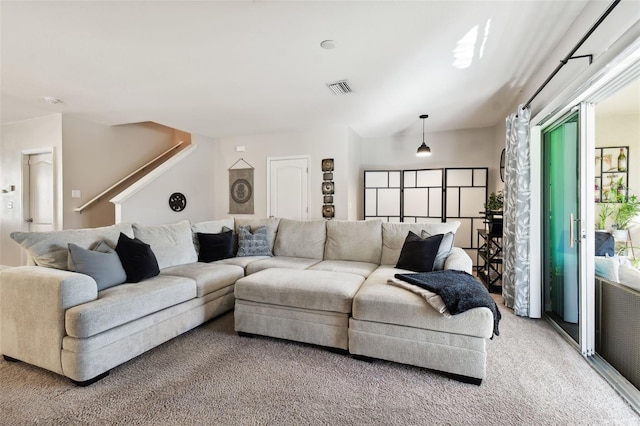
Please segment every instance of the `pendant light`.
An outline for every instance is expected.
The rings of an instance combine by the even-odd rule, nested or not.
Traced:
[[[429,116],[425,114],[426,115],[420,115],[419,118],[423,120],[423,134],[422,143],[417,150],[416,155],[416,156],[421,157],[431,156],[431,151],[430,147],[427,146],[425,142],[425,137],[424,120]]]

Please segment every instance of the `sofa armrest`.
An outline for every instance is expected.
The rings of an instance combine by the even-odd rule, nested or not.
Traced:
[[[451,253],[445,261],[444,269],[446,270],[450,269],[463,271],[471,274],[473,267],[473,261],[466,252],[462,249],[458,247],[453,247]]]
[[[61,356],[62,340],[65,335],[65,312],[68,308],[97,299],[97,284],[91,277],[77,273],[35,266],[22,266],[0,270],[0,347],[4,355],[62,374]]]

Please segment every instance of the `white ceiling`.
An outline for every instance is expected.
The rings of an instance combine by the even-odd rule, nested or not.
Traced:
[[[540,62],[548,55],[587,2],[582,0],[554,1],[510,1],[205,1],[1,2],[1,121],[5,123],[61,111],[108,124],[151,121],[211,137],[270,132],[294,128],[332,125],[349,126],[363,137],[382,137],[422,127],[418,115],[428,113],[427,131],[493,126],[505,117],[511,104],[524,95],[519,93]],[[343,96],[334,95],[324,84],[347,78],[354,92]],[[335,40],[336,49],[324,50],[318,45],[325,39]],[[62,104],[50,105],[42,100],[45,95],[63,99]]]

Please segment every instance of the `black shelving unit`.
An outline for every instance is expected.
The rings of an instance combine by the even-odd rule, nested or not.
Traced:
[[[491,233],[484,229],[477,229],[478,240],[477,243],[478,247],[477,254],[477,273],[479,278],[487,288],[489,292],[496,293],[501,293],[502,289],[502,231],[500,228],[500,233]]]

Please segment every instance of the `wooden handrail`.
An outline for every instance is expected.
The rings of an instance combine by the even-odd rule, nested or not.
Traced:
[[[87,208],[95,203],[115,188],[133,176],[146,168],[161,158],[165,156],[171,152],[176,150],[184,144],[184,141],[180,141],[178,144],[173,146],[169,149],[148,162],[143,165],[103,191],[99,194],[91,199],[81,206],[74,209],[75,212],[81,213]]]

